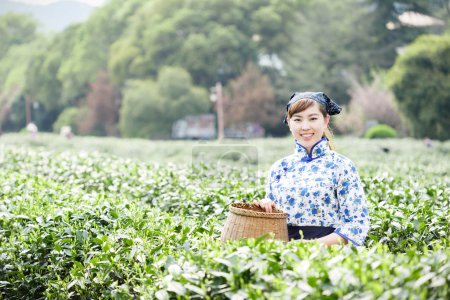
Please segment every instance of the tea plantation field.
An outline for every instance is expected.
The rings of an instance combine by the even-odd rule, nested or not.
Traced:
[[[277,241],[254,239],[220,244],[220,232],[226,218],[228,204],[235,201],[250,201],[264,197],[265,174],[273,161],[293,151],[292,139],[257,140],[238,144],[233,140],[225,144],[210,143],[82,138],[67,141],[53,135],[41,135],[34,139],[19,135],[5,135],[0,138],[0,299],[259,299],[450,299],[450,142],[434,143],[432,148],[427,148],[419,141],[409,139],[381,141],[370,141],[344,137],[336,141],[338,151],[352,159],[359,169],[370,206],[372,226],[364,247],[343,246],[327,248],[314,243],[291,242],[287,244]],[[233,147],[241,152],[249,151],[246,159],[227,154]],[[206,159],[203,152],[214,153]]]

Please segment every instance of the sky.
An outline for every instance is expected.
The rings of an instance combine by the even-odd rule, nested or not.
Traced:
[[[44,5],[45,5],[56,2],[62,1],[64,0],[13,0],[11,1],[18,2],[31,4]],[[99,6],[105,3],[107,1],[105,0],[70,0],[73,1],[80,2],[93,6]]]

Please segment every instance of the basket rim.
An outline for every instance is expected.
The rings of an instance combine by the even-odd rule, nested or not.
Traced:
[[[283,212],[277,212],[273,213],[261,212],[254,211],[242,208],[235,207],[234,205],[241,204],[243,203],[231,203],[229,207],[229,211],[237,215],[238,215],[263,218],[274,219],[286,219],[288,215],[287,213]]]

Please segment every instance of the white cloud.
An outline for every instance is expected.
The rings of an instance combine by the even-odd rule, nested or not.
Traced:
[[[11,1],[25,3],[30,4],[43,5],[47,5],[53,3],[63,1],[61,0],[13,0]],[[73,1],[80,2],[93,6],[99,6],[105,3],[107,1],[105,0],[70,0]]]

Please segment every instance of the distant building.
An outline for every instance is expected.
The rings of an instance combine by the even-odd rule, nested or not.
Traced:
[[[252,138],[260,138],[265,136],[265,130],[259,123],[253,122],[245,122],[247,123],[240,124],[236,124],[227,128],[225,128],[224,132],[225,138],[239,138],[243,139]]]
[[[172,131],[171,135],[172,139],[184,139],[207,140],[214,139],[217,137],[216,124],[216,119],[214,114],[206,114],[202,115],[191,115],[176,121],[172,126]],[[265,136],[265,130],[259,123],[253,122],[248,122],[240,124],[234,124],[231,126],[224,129],[224,138],[237,139],[260,138]]]
[[[446,24],[443,20],[435,18],[434,17],[423,14],[416,12],[411,11],[407,11],[403,13],[398,17],[398,18],[401,24],[406,26],[419,27],[438,26],[442,26]]]
[[[395,30],[401,27],[401,26],[418,27],[442,26],[446,24],[443,20],[430,16],[416,12],[412,11],[405,11],[398,16],[398,22],[394,22],[390,21],[391,22],[386,23],[386,28],[390,30]]]
[[[199,139],[204,140],[213,139],[216,137],[215,118],[215,114],[203,114],[205,115],[188,116],[175,122],[172,127],[172,133],[171,135],[173,139]]]

